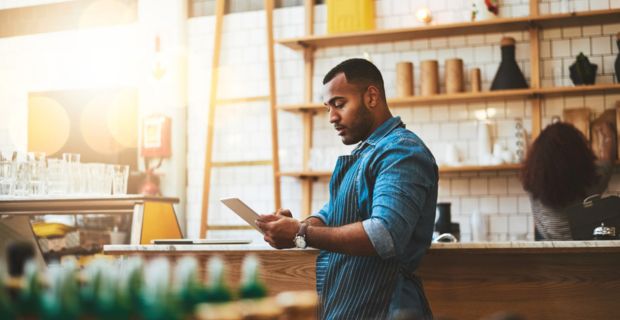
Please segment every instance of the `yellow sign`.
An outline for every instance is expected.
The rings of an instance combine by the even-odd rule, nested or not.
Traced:
[[[327,0],[327,11],[328,13],[327,28],[328,33],[341,33],[372,30],[375,28],[375,13],[374,0]]]

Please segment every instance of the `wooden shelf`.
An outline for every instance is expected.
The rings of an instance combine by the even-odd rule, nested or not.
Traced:
[[[327,178],[331,177],[332,172],[330,171],[295,171],[293,172],[278,172],[279,176],[284,177],[292,177],[302,179],[312,179]]]
[[[324,48],[329,47],[412,40],[416,39],[478,34],[493,32],[524,31],[533,26],[546,27],[565,27],[579,25],[614,23],[620,22],[620,9],[612,9],[570,13],[545,15],[534,17],[501,18],[477,22],[464,22],[408,28],[403,28],[330,35],[310,36],[278,40],[277,42],[294,50],[301,50],[305,48]]]
[[[439,166],[439,173],[456,173],[465,172],[498,171],[515,171],[521,169],[521,164],[515,163],[517,164],[511,164],[489,165],[481,165],[483,166],[478,165],[458,166]]]
[[[476,93],[469,92],[465,93],[449,94],[442,94],[431,96],[416,96],[401,98],[393,98],[387,100],[390,107],[400,107],[420,105],[426,105],[452,103],[466,103],[497,100],[512,100],[542,97],[568,95],[596,94],[613,93],[620,93],[620,84],[598,84],[584,86],[529,89],[508,90],[488,91]],[[301,104],[283,105],[278,107],[279,110],[293,112],[318,112],[327,111],[324,105],[316,103],[310,104]]]
[[[568,95],[600,94],[613,93],[620,93],[620,84],[596,84],[594,85],[587,85],[568,87],[557,87],[541,88],[536,90],[536,94],[545,97]]]
[[[465,22],[393,29],[388,29],[342,34],[313,35],[314,9],[310,0],[305,3],[306,23],[305,36],[276,41],[281,45],[297,50],[303,51],[304,69],[304,94],[303,101],[312,101],[315,49],[368,44],[376,44],[419,39],[471,35],[481,35],[487,33],[525,32],[529,33],[530,50],[529,51],[531,83],[532,88],[515,90],[490,91],[475,93],[442,94],[424,97],[420,96],[388,99],[388,105],[392,108],[442,104],[484,102],[494,100],[506,100],[519,101],[528,100],[531,107],[532,137],[536,137],[541,132],[543,103],[546,97],[561,96],[574,96],[594,94],[620,93],[620,84],[604,84],[589,86],[549,88],[540,88],[541,71],[540,44],[540,31],[549,28],[607,24],[620,22],[620,9],[603,10],[558,14],[539,15],[539,0],[531,0],[529,6],[530,15],[522,17],[496,19],[477,22]],[[306,102],[302,103],[276,106],[278,110],[301,113],[303,124],[303,150],[302,163],[307,166],[309,159],[309,152],[313,144],[313,116],[328,109],[321,103]],[[311,213],[312,199],[312,185],[314,181],[331,177],[331,172],[319,171],[296,171],[294,172],[278,172],[277,177],[292,177],[301,179],[302,195],[302,213],[307,214]],[[520,164],[507,164],[488,166],[461,166],[453,167],[443,166],[439,168],[440,174],[486,172],[507,172],[514,173],[520,169]]]
[[[608,10],[598,10],[578,12],[560,14],[542,15],[537,17],[531,18],[531,23],[533,26],[537,26],[545,28],[554,28],[589,25],[596,25],[614,23],[620,22],[620,9],[610,9]]]
[[[441,94],[430,96],[417,96],[398,98],[394,98],[388,99],[388,105],[392,107],[397,107],[419,105],[439,104],[448,103],[459,103],[478,102],[494,100],[517,99],[523,99],[531,97],[535,94],[533,89],[517,89],[515,90],[505,90],[476,92],[467,92],[451,94]]]
[[[439,173],[449,173],[472,172],[480,172],[487,171],[485,172],[496,171],[513,171],[520,170],[522,164],[503,164],[499,165],[486,165],[480,166],[476,165],[460,166],[439,166]],[[285,177],[292,177],[302,179],[313,179],[330,178],[332,173],[333,172],[327,171],[295,171],[293,172],[280,172],[278,176]]]
[[[504,18],[475,22],[467,22],[406,28],[389,29],[341,34],[311,36],[278,40],[277,42],[294,50],[301,50],[308,47],[317,48],[375,43],[389,42],[449,36],[475,34],[490,32],[504,32],[518,30],[525,30],[529,25],[530,17],[523,17],[521,18]]]

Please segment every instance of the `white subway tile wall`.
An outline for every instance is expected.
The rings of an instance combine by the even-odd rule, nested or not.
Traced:
[[[456,57],[463,58],[466,76],[471,68],[481,68],[483,89],[488,90],[500,61],[499,42],[504,35],[517,39],[516,59],[528,81],[530,77],[529,32],[509,32],[339,47],[316,50],[315,56],[313,101],[321,102],[322,75],[343,59],[354,57],[369,57],[383,72],[388,97],[395,97],[395,67],[397,62],[406,60],[414,63],[415,95],[420,94],[419,65],[423,59],[439,60],[441,92],[445,92],[443,72],[444,59]],[[531,103],[524,99],[481,103],[456,103],[441,105],[393,108],[393,113],[402,117],[403,121],[427,143],[439,163],[444,162],[447,144],[455,145],[465,163],[477,163],[477,110],[495,115],[490,119],[493,140],[512,151],[516,150],[515,125],[521,120],[527,132],[531,132]],[[489,240],[533,240],[533,226],[529,198],[522,188],[516,171],[508,172],[483,172],[443,174],[440,179],[439,201],[451,203],[453,221],[460,223],[462,240],[470,241],[470,215],[477,210],[487,219]],[[197,236],[199,229],[206,115],[213,36],[213,17],[200,17],[189,20],[189,82],[188,162],[188,211],[190,236]],[[225,30],[222,67],[220,74],[220,97],[230,97],[267,94],[265,33],[262,11],[229,14],[225,19]],[[620,30],[620,23],[607,25],[550,29],[541,31],[541,80],[544,87],[571,85],[568,68],[580,51],[598,65],[597,83],[613,83],[613,62],[618,52],[614,38]],[[251,106],[234,106],[221,108],[223,126],[216,136],[215,155],[220,159],[237,160],[270,154],[269,118],[258,111],[262,104],[257,102]],[[245,197],[258,210],[270,212],[273,205],[269,167],[243,169],[240,175],[230,168],[214,170],[209,223],[238,224],[238,220],[217,203],[216,196],[235,195]],[[426,5],[433,13],[433,23],[463,22],[468,20],[468,1],[414,1],[376,0],[377,28],[396,28],[422,25],[415,18],[415,10]],[[275,50],[277,89],[277,101],[279,105],[303,102],[303,58],[301,53],[276,44]],[[302,123],[298,115],[279,112],[280,159],[282,171],[301,170]],[[606,109],[613,108],[620,95],[604,94],[572,97],[556,97],[543,100],[543,127],[566,108],[588,106],[597,115]],[[326,114],[321,113],[314,117],[313,156],[321,158],[325,171],[332,167],[336,156],[350,151],[351,147],[343,146],[328,121]],[[541,0],[540,14],[620,8],[620,0],[593,0],[555,1]],[[275,10],[274,30],[276,39],[303,36],[303,7],[291,7]],[[284,177],[282,181],[282,205],[291,209],[296,216],[300,213],[301,187],[297,179]],[[530,2],[522,0],[500,0],[500,17],[528,16]],[[313,184],[312,211],[319,210],[329,199],[327,179]],[[326,34],[326,9],[323,4],[315,7],[315,34]],[[620,193],[620,181],[615,173],[609,188],[610,193]],[[255,139],[247,147],[238,147],[237,141],[242,141],[246,133],[252,133]],[[259,238],[260,234],[254,231],[235,231],[235,236]],[[213,230],[209,236],[218,237],[225,233]],[[466,90],[471,88],[465,76]]]

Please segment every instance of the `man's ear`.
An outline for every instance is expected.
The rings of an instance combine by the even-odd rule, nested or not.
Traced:
[[[367,99],[367,103],[366,103],[369,108],[373,108],[377,106],[379,102],[380,97],[380,93],[379,89],[375,86],[374,85],[370,85],[367,90],[366,93]]]

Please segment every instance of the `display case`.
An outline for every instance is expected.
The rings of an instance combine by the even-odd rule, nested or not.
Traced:
[[[5,247],[12,241],[29,241],[39,250],[35,250],[38,262],[57,260],[66,255],[82,256],[100,253],[105,244],[148,244],[152,239],[161,238],[182,239],[182,233],[172,204],[179,202],[178,198],[135,195],[117,195],[98,197],[49,197],[0,200],[0,257],[4,257]]]

